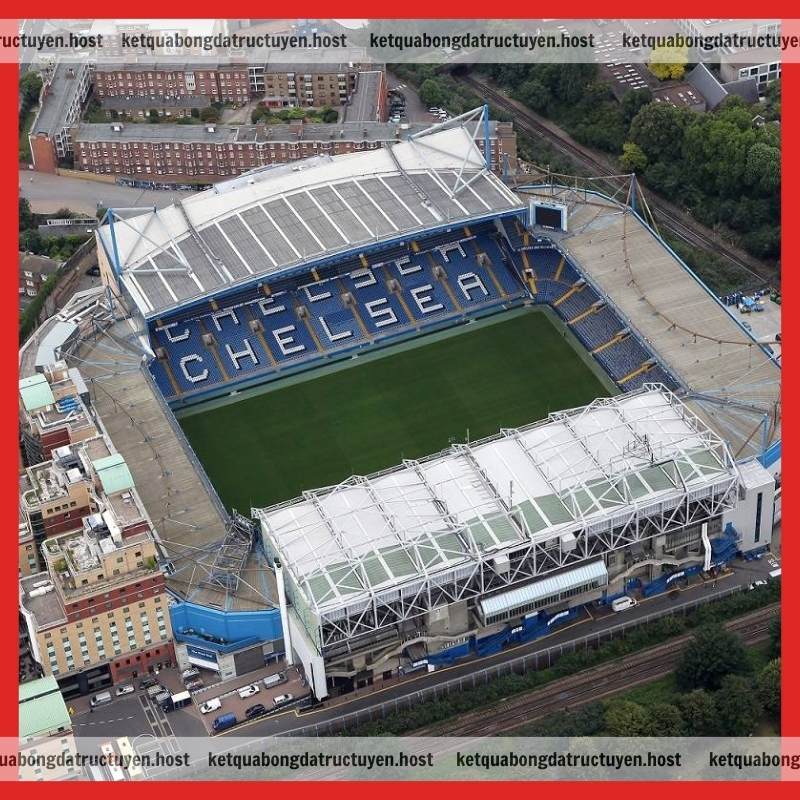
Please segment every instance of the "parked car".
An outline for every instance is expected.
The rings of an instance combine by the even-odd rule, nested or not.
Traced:
[[[120,696],[135,692],[135,687],[131,684],[123,684],[125,685],[118,686],[115,691],[115,696]]]
[[[201,713],[204,714],[210,713],[221,708],[222,704],[220,698],[214,698],[201,704],[199,707]]]
[[[614,612],[620,612],[634,607],[637,605],[637,601],[633,598],[627,596],[623,596],[612,601],[611,607]]]
[[[251,684],[247,686],[241,687],[238,691],[240,698],[244,699],[255,695],[259,693],[260,689],[257,684]]]
[[[750,584],[748,588],[751,591],[756,589],[760,587],[767,586],[767,581],[765,580],[759,579]]]
[[[276,706],[279,706],[291,702],[294,698],[292,694],[286,693],[288,694],[279,695],[275,697],[273,701]]]
[[[147,689],[154,686],[158,684],[158,679],[152,676],[143,679],[139,683],[139,689],[142,690]]]
[[[201,679],[197,678],[185,682],[186,689],[190,691],[195,691],[200,688],[204,687],[204,683]]]
[[[245,716],[247,720],[253,719],[266,713],[266,709],[264,705],[260,703],[254,705],[247,708],[245,712]]]

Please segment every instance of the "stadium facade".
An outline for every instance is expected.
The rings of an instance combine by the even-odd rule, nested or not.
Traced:
[[[226,678],[253,662],[242,653],[281,654],[301,662],[317,698],[396,672],[453,661],[470,653],[484,654],[542,635],[587,602],[607,603],[637,581],[643,593],[662,591],[687,574],[721,568],[739,552],[753,552],[769,545],[780,466],[780,368],[765,345],[756,342],[627,205],[590,191],[551,186],[515,193],[491,173],[474,139],[487,121],[485,108],[387,149],[258,170],[161,210],[111,209],[96,235],[109,322],[141,356],[135,373],[164,421],[180,438],[170,411],[486,315],[537,304],[549,305],[616,385],[621,394],[531,424],[368,476],[357,476],[270,508],[248,509],[256,524],[226,513],[184,441],[179,458],[197,475],[214,510],[200,524],[176,526],[169,510],[151,510],[174,603],[170,609],[177,660],[215,668]],[[162,504],[159,491],[138,486],[145,503]]]

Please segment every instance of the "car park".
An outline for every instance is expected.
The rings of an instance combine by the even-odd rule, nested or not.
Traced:
[[[245,716],[248,720],[256,718],[266,713],[266,708],[263,704],[259,703],[254,705],[247,708],[245,712]]]
[[[288,694],[284,694],[276,696],[273,701],[276,706],[284,705],[285,704],[291,702],[294,698],[292,694],[286,693]]]
[[[199,707],[201,713],[204,714],[210,713],[221,708],[222,704],[220,698],[214,698],[201,704]]]
[[[115,695],[119,697],[126,694],[132,693],[135,691],[135,687],[131,684],[123,684],[125,685],[118,686],[115,691]]]
[[[240,698],[244,699],[255,695],[259,693],[260,689],[257,684],[251,684],[247,686],[241,687],[238,691]]]

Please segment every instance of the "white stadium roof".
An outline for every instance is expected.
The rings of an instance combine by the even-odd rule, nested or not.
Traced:
[[[401,142],[389,148],[337,156],[321,156],[290,164],[258,170],[161,209],[131,215],[111,212],[112,222],[97,229],[98,239],[139,309],[147,317],[153,317],[233,286],[276,275],[287,269],[313,264],[320,259],[452,224],[463,224],[504,212],[524,210],[524,205],[497,177],[485,169],[484,158],[464,125]]]
[[[453,575],[484,557],[503,555],[534,541],[545,541],[595,526],[601,531],[629,519],[634,510],[644,514],[691,498],[700,499],[737,480],[735,466],[726,445],[673,395],[657,385],[646,390],[596,402],[584,408],[553,414],[547,420],[470,445],[456,445],[444,453],[368,477],[354,477],[333,488],[305,492],[299,499],[253,512],[310,609],[327,614],[360,603],[372,595],[383,595],[433,576]]]

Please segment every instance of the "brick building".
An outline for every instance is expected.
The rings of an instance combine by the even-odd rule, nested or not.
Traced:
[[[291,162],[318,155],[334,155],[376,149],[405,139],[408,135],[426,129],[426,124],[397,125],[386,123],[305,124],[298,121],[289,125],[223,126],[84,124],[75,130],[75,169],[91,173],[118,175],[140,180],[155,179],[161,182],[188,180],[203,183],[238,175],[259,167]],[[502,174],[507,155],[510,169],[514,169],[516,161],[516,136],[511,123],[492,121],[490,125],[490,142],[492,169]],[[479,148],[483,140],[479,132]]]

